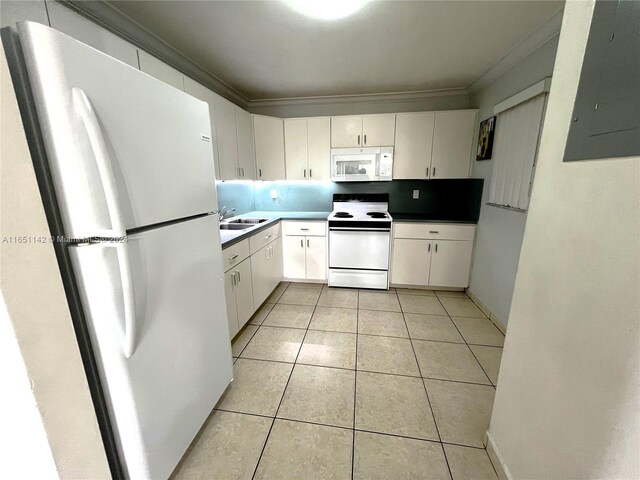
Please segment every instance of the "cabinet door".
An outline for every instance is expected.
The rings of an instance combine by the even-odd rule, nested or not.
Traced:
[[[220,178],[220,169],[217,137],[215,125],[214,108],[215,110],[215,98],[216,94],[188,77],[184,77],[185,91],[186,93],[207,103],[209,107],[209,112],[211,128],[211,141],[213,153],[215,172],[215,177],[218,181]]]
[[[236,274],[236,301],[239,330],[243,327],[253,314],[255,310],[254,306],[252,278],[251,263],[249,259],[247,259],[236,266],[233,270]]]
[[[215,123],[218,145],[218,150],[221,180],[231,180],[241,178],[239,172],[235,112],[235,105],[217,94],[215,95],[214,112]]]
[[[256,161],[253,126],[251,114],[239,107],[235,106],[235,115],[237,142],[238,160],[238,166],[240,169],[240,175],[242,179],[253,180],[257,179],[256,172]]]
[[[225,288],[225,296],[228,322],[230,337],[233,338],[239,330],[235,289],[235,272],[232,270],[224,274]]]
[[[184,75],[180,72],[154,57],[141,50],[138,51],[139,58],[140,70],[180,90],[184,91]]]
[[[395,114],[377,114],[373,115],[367,115],[363,116],[363,136],[362,145],[375,147],[380,146],[393,146],[395,138]]]
[[[331,117],[331,148],[354,147],[361,146],[362,140],[362,130],[363,120],[362,116],[338,116],[334,117]]]
[[[433,140],[433,147],[431,167],[431,178],[468,178],[474,143],[474,132],[476,120],[476,110],[464,110],[462,111],[454,111],[436,112]]]
[[[473,241],[433,241],[432,256],[429,283],[430,286],[444,287],[467,287],[468,283]]]
[[[308,169],[308,119],[284,119],[284,138],[285,146],[286,176],[287,180],[302,180],[307,179],[309,174]]]
[[[271,277],[273,275],[271,271],[273,262],[271,256],[271,244],[262,248],[251,256],[251,266],[253,293],[253,298],[256,309],[263,303],[273,290]]]
[[[285,236],[283,239],[283,274],[285,278],[296,279],[306,279],[305,251],[305,237],[301,236]]]
[[[330,159],[331,137],[330,117],[322,118],[309,118],[307,126],[308,146],[308,156],[309,178],[312,180],[330,180]]]
[[[326,280],[326,237],[305,237],[306,251],[306,278],[309,280]]]
[[[59,3],[47,0],[46,5],[46,10],[48,13],[51,27],[68,35],[139,70],[138,56],[138,52],[136,47]],[[35,5],[42,2],[27,2]],[[44,3],[41,8],[45,8]],[[21,18],[22,21],[27,18]],[[46,23],[46,17],[45,21],[40,23]]]
[[[395,146],[394,152],[393,179],[423,179],[428,178],[431,162],[434,122],[435,114],[431,112],[396,114],[396,121]]]
[[[401,285],[427,286],[429,282],[429,273],[432,254],[431,251],[432,248],[431,241],[415,239],[394,239],[391,272],[391,283]]]
[[[254,132],[255,140],[255,152],[258,171],[258,179],[267,180],[285,180],[284,132],[284,128],[283,119],[258,115],[253,115]]]
[[[269,294],[273,291],[283,279],[283,248],[282,237],[278,237],[271,245],[271,257],[270,262],[271,282]]]

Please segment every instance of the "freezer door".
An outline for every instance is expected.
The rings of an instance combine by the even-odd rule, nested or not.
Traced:
[[[232,378],[232,364],[217,219],[214,214],[129,236],[127,243],[100,243],[69,247],[95,354],[121,457],[129,478],[168,478]],[[125,306],[131,302],[136,315],[132,323],[125,322]],[[126,250],[128,272],[123,271],[118,255]],[[132,354],[127,359],[125,339],[132,336]],[[128,276],[132,279],[130,290],[126,280]]]
[[[211,145],[211,129],[207,104],[51,28],[32,22],[21,22],[18,28],[55,189],[62,213],[66,235],[73,238],[85,238],[91,236],[113,236],[114,206],[109,201],[111,187],[115,186],[115,200],[126,230],[216,210],[214,167]]]

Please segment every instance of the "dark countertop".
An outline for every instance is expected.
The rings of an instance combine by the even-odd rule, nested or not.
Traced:
[[[222,246],[223,250],[273,225],[281,220],[298,220],[321,221],[325,221],[331,212],[289,212],[267,211],[254,211],[224,219],[227,221],[231,218],[267,218],[271,220],[260,224],[255,227],[242,230],[221,230],[220,233]]]

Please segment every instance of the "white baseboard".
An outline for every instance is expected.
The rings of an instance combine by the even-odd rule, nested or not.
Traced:
[[[470,298],[478,307],[496,326],[502,333],[506,335],[507,327],[505,323],[497,317],[495,315],[489,308],[485,306],[471,290],[468,287],[465,291]]]
[[[512,480],[513,478],[509,470],[505,464],[499,451],[496,446],[495,442],[490,432],[488,430],[485,434],[485,444],[486,450],[493,465],[497,473],[499,480]]]

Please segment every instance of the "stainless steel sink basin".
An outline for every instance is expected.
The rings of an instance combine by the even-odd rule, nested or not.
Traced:
[[[230,223],[226,223],[224,224],[220,224],[220,229],[223,230],[242,230],[250,228],[251,228],[255,225],[250,224]]]
[[[264,218],[236,218],[238,219],[233,219],[228,222],[230,224],[258,224],[263,223],[269,220],[270,219]]]

